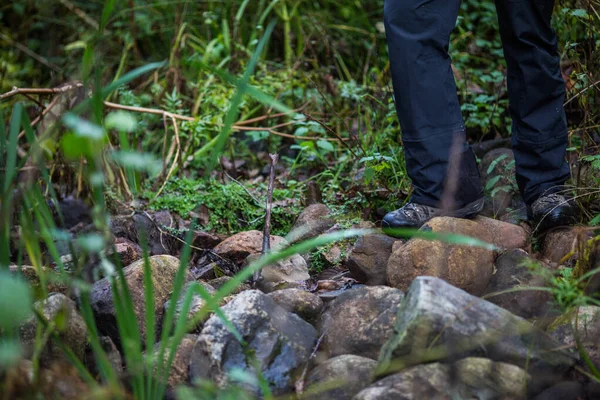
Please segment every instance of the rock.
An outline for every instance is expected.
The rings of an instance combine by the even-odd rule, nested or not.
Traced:
[[[28,282],[36,293],[42,293],[41,283],[35,267],[24,265],[20,267],[15,265],[10,265],[9,269],[11,273],[20,275]],[[69,288],[67,284],[61,282],[60,274],[48,268],[41,267],[46,280],[46,288],[49,293],[60,293],[65,295],[69,292]]]
[[[530,323],[491,303],[471,295],[437,278],[429,277],[419,277],[412,284],[398,311],[393,335],[382,350],[380,360],[382,367],[386,367],[393,358],[400,358],[408,365],[422,362],[424,356],[433,361],[451,357],[468,356],[482,356],[496,361],[507,362],[537,370],[547,371],[547,377],[552,372],[563,372],[574,364],[576,359],[563,350],[559,350],[560,345]]]
[[[496,362],[483,358],[467,358],[450,365],[436,363],[416,366],[390,376],[379,381],[360,392],[353,399],[358,400],[393,400],[448,399],[452,398],[469,399],[526,399],[526,385],[529,378],[528,374],[520,368],[506,363]]]
[[[205,378],[212,380],[221,386],[227,385],[227,374],[234,369],[250,372],[254,369],[248,355],[254,355],[264,377],[275,395],[279,395],[290,392],[293,388],[298,375],[305,366],[314,347],[317,335],[313,327],[296,315],[288,312],[276,305],[272,299],[256,290],[249,290],[238,295],[222,309],[223,314],[233,325],[247,344],[246,351],[234,335],[218,316],[213,316],[207,321],[194,347],[190,368],[190,379]],[[258,393],[258,388],[248,385],[249,390]]]
[[[220,256],[225,258],[238,265],[241,265],[250,254],[261,254],[263,243],[263,233],[255,230],[253,231],[241,232],[226,239],[215,247],[213,251]],[[288,246],[289,244],[284,238],[276,236],[271,236],[271,248],[274,250],[278,250]]]
[[[600,307],[594,306],[582,306],[564,315],[556,320],[548,330],[549,334],[556,340],[567,348],[573,353],[577,353],[577,346],[574,328],[576,327],[580,342],[588,356],[595,365],[600,367]]]
[[[187,293],[192,285],[197,284],[201,286],[212,296],[217,291],[206,282],[196,281],[186,283],[182,289],[179,300],[178,300],[175,308],[174,323],[175,325],[180,318],[185,298]],[[187,314],[186,321],[188,324],[192,322],[206,304],[205,300],[198,294],[193,294],[189,310]],[[207,313],[205,317],[198,321],[192,331],[200,331],[204,323],[212,313]],[[165,314],[170,306],[172,300],[168,299],[164,304],[163,311]]]
[[[230,281],[232,278],[228,276],[224,276],[211,280],[207,283],[215,289],[218,290],[226,283]],[[238,294],[244,291],[249,290],[251,289],[250,285],[244,283],[236,287],[236,289],[230,294],[234,295]]]
[[[106,353],[108,360],[111,366],[118,376],[122,376],[123,372],[123,359],[119,351],[113,341],[109,337],[105,336],[100,336],[99,340],[102,347]]]
[[[331,216],[331,211],[325,204],[312,204],[305,208],[296,221],[288,237],[290,243],[296,243],[313,238],[323,233],[329,229],[335,224],[335,220]]]
[[[510,138],[502,138],[500,139],[493,139],[475,143],[472,144],[472,149],[478,158],[483,158],[489,152],[495,149],[502,148],[511,148],[511,142]]]
[[[81,223],[85,224],[89,224],[92,222],[90,208],[80,199],[68,197],[58,202],[59,209],[62,215],[62,222],[60,219],[56,219],[56,223],[62,228],[68,230],[76,226]]]
[[[533,287],[542,287],[546,285],[545,279],[539,274],[532,273],[528,267],[523,264],[539,263],[525,251],[518,249],[514,249],[505,252],[497,258],[495,263],[496,271],[492,277],[486,291],[486,296],[492,294],[514,289]],[[491,296],[487,300],[523,318],[527,319],[542,316],[549,312],[551,307],[552,297],[549,292],[534,290],[525,290]],[[547,268],[540,264],[539,268]]]
[[[157,327],[159,325],[163,315],[163,306],[166,300],[170,297],[180,262],[177,258],[167,255],[149,257],[149,263],[152,274],[154,305]],[[99,330],[105,335],[110,337],[120,347],[120,337],[117,327],[115,310],[112,293],[110,278],[104,278],[94,283],[91,294],[91,304]],[[145,339],[146,332],[145,319],[144,274],[144,259],[137,261],[122,270],[130,292],[141,336]],[[188,275],[185,280],[190,280]]]
[[[266,266],[261,269],[260,281],[258,283],[258,287],[263,291],[268,293],[273,291],[292,287],[296,287],[303,283],[310,278],[307,262],[301,255],[296,254],[291,257]],[[256,254],[248,257],[244,265],[249,265],[260,258],[260,255]]]
[[[202,249],[212,249],[222,241],[220,237],[212,234],[208,232],[198,231],[194,231],[192,245],[195,247]]]
[[[388,281],[391,286],[406,291],[417,276],[433,276],[441,278],[458,287],[472,294],[479,295],[483,293],[489,282],[493,272],[494,252],[478,247],[454,245],[440,241],[427,241],[423,239],[411,239],[404,245],[399,247],[391,256],[388,262],[387,269]],[[472,237],[490,243],[494,242],[492,234],[480,224],[470,220],[444,217],[432,219],[421,228],[422,231],[453,233]]]
[[[100,336],[99,341],[102,348],[106,354],[109,364],[118,377],[124,377],[123,370],[123,359],[118,349],[110,337],[106,336]],[[96,360],[91,345],[86,349],[85,364],[92,375],[99,376],[100,372],[98,369],[98,364]]]
[[[187,383],[189,380],[189,366],[192,356],[193,349],[197,340],[197,335],[185,335],[178,346],[169,371],[169,375],[167,379],[168,391],[173,392],[176,386]],[[155,373],[158,368],[158,359],[160,355],[161,342],[155,344],[153,351],[154,351],[155,361]],[[164,355],[164,363],[166,363],[170,355],[169,344],[167,344]]]
[[[308,376],[306,383],[308,390],[314,389],[318,390],[321,387],[330,385],[335,387],[325,391],[322,391],[317,394],[302,396],[301,399],[312,400],[327,400],[331,399],[340,400],[350,399],[372,382],[374,373],[377,363],[373,360],[368,358],[352,355],[342,355],[328,360],[314,368]]]
[[[111,217],[110,222],[110,230],[113,237],[120,238],[124,238],[130,241],[135,243],[138,239],[137,238],[137,232],[133,218],[128,215],[122,215],[120,216],[115,216]]]
[[[361,237],[349,253],[346,265],[356,280],[370,286],[387,285],[387,264],[395,244],[400,241],[386,235],[378,234]]]
[[[75,302],[61,293],[56,293],[50,295],[47,299],[38,302],[34,304],[34,308],[51,324],[56,324],[56,330],[62,342],[68,345],[76,356],[83,360],[87,343],[87,327],[84,320],[78,313]],[[35,317],[32,317],[20,326],[20,337],[24,347],[26,359],[33,356],[36,334],[36,325],[39,323]],[[50,338],[43,350],[40,357],[40,363],[47,365],[56,360],[67,360],[65,353],[56,341]]]
[[[588,399],[600,399],[600,382],[592,380],[586,385],[585,391]]]
[[[484,217],[478,217],[475,221],[482,226],[483,229],[491,233],[492,239],[491,243],[501,249],[505,250],[516,249],[520,248],[524,249],[528,247],[529,243],[530,232],[526,231],[522,226]]]
[[[125,267],[142,258],[142,250],[139,245],[125,238],[115,238],[115,246],[116,254],[120,261],[122,267]]]
[[[559,264],[564,257],[572,251],[575,250],[579,240],[578,238],[579,234],[576,230],[571,229],[567,230],[560,230],[547,233],[542,248],[542,258],[551,262]],[[584,235],[583,240],[587,240],[587,235]]]
[[[160,211],[152,214],[148,213],[136,213],[133,218],[137,235],[137,242],[141,244],[143,239],[147,242],[149,251],[151,255],[177,255],[179,249],[182,243],[178,241],[166,232],[169,228],[176,228],[176,222],[168,211]]]
[[[53,362],[48,368],[39,369],[39,379],[34,382],[34,367],[32,362],[27,360],[22,360],[19,365],[6,371],[3,377],[3,387],[2,394],[5,399],[24,399],[39,398],[69,400],[79,400],[83,398],[89,398],[92,394],[91,389],[84,383],[75,367],[64,361]]]
[[[404,296],[400,290],[381,286],[348,290],[335,299],[329,306],[323,315],[319,325],[321,334],[325,334],[322,347],[330,357],[351,354],[376,359],[382,346],[393,334],[393,324],[400,304]]]
[[[511,149],[504,148],[500,148],[491,151],[484,156],[480,164],[480,169],[481,179],[486,190],[490,197],[490,201],[486,202],[486,206],[482,214],[491,217],[498,217],[504,215],[508,207],[510,207],[513,197],[517,191],[515,179],[515,162],[514,155]]]
[[[315,321],[319,316],[323,309],[323,301],[316,295],[301,289],[292,288],[273,292],[268,295],[274,302],[287,311],[296,314],[306,321],[311,322]]]
[[[585,393],[583,385],[579,382],[562,382],[547,389],[535,397],[533,400],[579,400],[585,398]],[[590,399],[594,399],[591,396]]]

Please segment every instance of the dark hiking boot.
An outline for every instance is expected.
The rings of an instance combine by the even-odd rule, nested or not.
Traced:
[[[563,226],[570,226],[578,223],[578,209],[575,204],[571,200],[564,196],[559,194],[550,194],[539,197],[528,209],[528,216],[533,225],[534,232],[539,233],[543,233],[553,228],[557,228]]]
[[[435,217],[442,216],[446,216],[458,218],[470,218],[475,216],[484,208],[484,199],[482,198],[469,204],[462,208],[448,211],[411,202],[398,210],[388,213],[384,218],[382,224],[383,230],[397,228],[419,228],[426,222]]]

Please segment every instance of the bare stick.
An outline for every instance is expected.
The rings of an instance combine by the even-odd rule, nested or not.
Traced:
[[[262,255],[265,255],[270,252],[271,248],[270,238],[271,224],[272,199],[275,183],[275,171],[278,160],[278,154],[269,154],[271,162],[269,180],[267,196],[266,208],[265,221],[263,235],[263,240]],[[254,273],[253,280],[255,284],[260,281],[260,269]]]
[[[53,88],[19,88],[15,87],[10,91],[1,95],[0,96],[0,101],[18,94],[54,94],[61,93],[73,90],[79,88],[83,87],[83,83],[79,82],[72,82],[59,87]]]

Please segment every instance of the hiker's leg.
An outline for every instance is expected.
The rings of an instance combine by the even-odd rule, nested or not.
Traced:
[[[561,74],[556,35],[551,26],[551,18],[554,4],[554,0],[496,0],[501,33],[505,55],[508,67],[508,88],[510,104],[510,112],[513,119],[512,135],[513,149],[515,154],[517,181],[525,202],[530,205],[540,196],[564,184],[569,176],[569,169],[565,158],[568,139],[566,120],[564,109],[565,85]]]
[[[385,0],[385,23],[397,111],[401,126],[408,174],[414,186],[412,202],[434,207],[440,207],[447,176],[454,176],[459,180],[453,201],[455,207],[461,207],[482,197],[482,190],[475,158],[466,141],[464,124],[459,104],[448,50],[450,33],[454,28],[461,0]],[[451,148],[456,156],[451,157]]]

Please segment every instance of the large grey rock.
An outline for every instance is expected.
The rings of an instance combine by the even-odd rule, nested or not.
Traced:
[[[477,295],[481,295],[488,284],[493,272],[494,252],[489,250],[478,247],[451,244],[442,241],[430,241],[415,238],[410,240],[405,244],[396,248],[388,261],[387,270],[388,279],[390,286],[406,291],[417,276],[437,276],[470,293]],[[447,234],[449,233],[472,237],[488,243],[493,243],[493,233],[476,221],[446,217],[439,217],[431,220],[424,225],[420,230]]]
[[[153,283],[154,306],[156,321],[156,326],[160,326],[163,314],[163,306],[172,293],[174,281],[181,262],[176,258],[168,255],[152,256],[148,259]],[[115,309],[111,286],[111,278],[106,277],[94,283],[91,294],[91,302],[97,324],[100,331],[111,338],[119,347],[120,337],[117,326]],[[144,260],[142,259],[123,269],[125,280],[129,289],[140,333],[143,340],[146,336],[145,315]],[[186,280],[190,279],[188,274]]]
[[[289,243],[297,243],[317,236],[325,232],[335,224],[335,220],[330,217],[331,211],[325,204],[312,204],[305,208],[296,221],[288,237]]]
[[[323,341],[323,348],[330,356],[334,356],[351,354],[376,359],[382,346],[392,335],[394,322],[399,307],[404,295],[401,290],[380,286],[348,290],[335,299],[329,306],[323,315],[320,324],[320,332],[325,335]]]
[[[354,399],[359,400],[409,400],[434,399],[444,400],[452,398],[469,399],[526,399],[526,389],[529,376],[525,371],[516,366],[504,363],[496,362],[483,358],[467,358],[450,365],[436,363],[416,366],[390,376],[379,381],[360,392]]]
[[[526,264],[539,263],[524,251],[519,249],[513,249],[504,253],[497,258],[495,263],[496,271],[492,277],[486,291],[486,299],[491,302],[519,316],[527,319],[544,316],[551,310],[552,295],[548,292],[537,290],[526,290],[530,288],[545,287],[545,280],[540,273],[533,273]],[[547,269],[542,264],[539,268]],[[505,291],[511,291],[507,293],[497,294]]]
[[[313,369],[308,376],[306,383],[308,394],[315,390],[315,393],[300,397],[303,399],[312,400],[327,400],[332,399],[339,400],[352,399],[352,397],[371,383],[373,379],[373,374],[377,365],[376,361],[368,358],[352,355],[343,355],[332,358],[324,362]],[[323,391],[322,388],[326,386],[329,389]]]
[[[395,333],[382,350],[381,357],[382,368],[387,368],[393,359],[400,359],[408,365],[421,363],[424,359],[433,360],[445,359],[450,356],[480,356],[521,366],[527,365],[534,370],[540,369],[561,372],[574,365],[575,359],[565,351],[559,349],[559,344],[530,323],[491,303],[470,295],[438,278],[428,277],[419,277],[411,286],[398,311],[394,329]]]
[[[346,261],[346,265],[355,279],[360,282],[370,286],[387,285],[387,263],[392,253],[392,249],[395,243],[399,241],[389,236],[381,234],[376,234],[363,237],[358,240],[350,252]]]
[[[259,291],[251,290],[238,295],[222,309],[223,314],[233,325],[247,344],[245,350],[235,336],[217,315],[212,316],[206,323],[194,347],[190,368],[190,379],[207,378],[222,386],[228,384],[228,373],[235,369],[253,373],[252,358],[255,357],[263,375],[275,395],[287,393],[292,390],[295,382],[307,362],[315,344],[317,334],[314,328],[295,314],[288,312],[276,305],[272,299]],[[257,387],[248,387],[250,391],[258,392]]]
[[[83,359],[87,342],[87,326],[77,310],[76,305],[71,299],[60,293],[56,293],[50,295],[47,299],[35,303],[34,307],[58,333],[61,341],[70,347],[74,354],[81,359]],[[21,325],[20,330],[20,336],[24,347],[26,359],[32,357],[33,355],[36,338],[36,327],[38,323],[36,317],[32,317]],[[41,363],[46,364],[56,360],[68,360],[59,343],[50,337],[48,343],[44,347],[40,356]],[[10,305],[12,308],[19,305]],[[2,305],[4,307],[9,305]]]
[[[316,295],[301,289],[292,288],[273,292],[268,295],[270,297],[281,307],[288,311],[296,314],[308,322],[313,322],[318,318],[323,309],[323,301]]]

